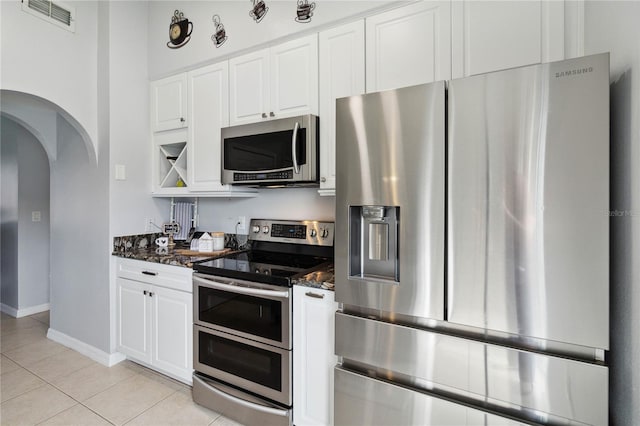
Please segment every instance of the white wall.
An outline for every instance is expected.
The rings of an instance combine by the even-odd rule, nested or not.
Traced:
[[[139,234],[144,232],[144,218],[154,218],[159,224],[169,219],[169,199],[151,198],[151,144],[149,134],[149,84],[147,68],[148,59],[147,50],[147,3],[140,1],[126,2],[110,2],[108,7],[109,17],[109,79],[108,84],[109,110],[110,170],[110,216],[111,236]],[[116,165],[124,165],[126,169],[126,181],[115,180],[114,171]]]
[[[247,228],[249,219],[288,219],[311,220],[328,220],[333,221],[335,217],[335,197],[319,197],[317,189],[305,188],[288,188],[286,189],[262,189],[258,197],[245,199],[207,199],[201,198],[199,202],[199,223],[198,230],[209,231],[220,231],[228,233],[235,233],[235,227],[237,216],[246,216]]]
[[[51,328],[106,352],[110,352],[109,255],[108,154],[101,149],[99,158],[108,160],[93,164],[89,161],[90,154],[82,142],[81,137],[69,123],[60,117],[58,121],[57,161],[51,165],[51,236],[52,242],[51,265]],[[107,150],[107,144],[100,144]]]
[[[29,308],[40,307],[49,303],[50,279],[49,275],[50,267],[49,263],[50,257],[50,204],[49,193],[50,189],[49,168],[49,162],[43,147],[33,136],[19,125],[16,130],[18,154],[18,272],[19,279],[18,308],[22,310]],[[39,212],[41,217],[39,222],[32,222],[32,214],[35,210]]]
[[[609,51],[611,55],[611,173],[612,180],[611,209],[623,212],[622,216],[611,217],[611,331],[610,414],[612,424],[640,424],[640,335],[637,328],[640,320],[640,210],[640,2],[606,2],[586,1],[585,6],[585,55]]]
[[[0,86],[5,90],[13,90],[33,94],[53,102],[77,120],[93,143],[97,143],[97,51],[96,47],[97,33],[97,2],[89,1],[71,1],[67,3],[76,8],[76,32],[72,33],[48,23],[32,15],[22,11],[22,1],[0,1],[0,50],[2,54],[0,69]]]
[[[6,307],[17,310],[18,306],[18,179],[17,146],[15,138],[8,134],[8,129],[11,125],[10,121],[2,116],[0,126],[0,219],[1,223],[0,236],[0,303]]]
[[[261,22],[257,24],[249,14],[252,4],[248,1],[185,1],[177,2],[155,1],[149,2],[149,36],[148,40],[149,62],[149,73],[152,80],[179,71],[189,69],[199,64],[210,63],[220,60],[252,47],[271,43],[277,39],[290,37],[295,34],[303,32],[318,31],[318,27],[325,27],[357,15],[361,15],[367,11],[400,4],[403,2],[374,0],[366,1],[341,1],[315,0],[316,6],[311,22],[305,23],[295,22],[297,1],[292,0],[264,0],[269,10]],[[169,26],[176,7],[183,12],[186,18],[195,23],[191,39],[186,45],[178,49],[169,49],[166,44],[169,40]],[[229,38],[220,48],[216,48],[211,40],[211,36],[215,31],[212,17],[215,13],[219,15]]]

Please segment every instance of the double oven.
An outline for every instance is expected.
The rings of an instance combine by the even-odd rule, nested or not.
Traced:
[[[292,338],[292,281],[333,261],[333,223],[313,221],[292,221],[252,220],[250,230],[250,249],[220,258],[194,264],[194,375],[193,396],[195,401],[245,424],[291,425],[293,403],[292,386],[293,345]]]

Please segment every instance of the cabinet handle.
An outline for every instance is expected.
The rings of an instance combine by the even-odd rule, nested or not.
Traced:
[[[142,271],[142,274],[153,276],[157,276],[157,272],[146,271]]]
[[[326,177],[321,177],[321,182],[324,182],[322,183],[326,182],[327,178],[326,180]]]
[[[184,123],[185,121],[186,120],[182,117],[180,117],[180,122]]]
[[[305,295],[309,297],[315,298],[322,299],[324,298],[324,294],[318,294],[311,292],[306,292]]]
[[[153,297],[154,292],[153,294],[153,292],[149,292],[149,296],[152,297]]]
[[[275,116],[274,112],[270,112],[269,115],[271,117],[275,117]]]
[[[148,292],[145,290],[144,289],[143,294],[146,296]]]
[[[267,114],[266,113],[262,113],[262,118],[267,118]]]

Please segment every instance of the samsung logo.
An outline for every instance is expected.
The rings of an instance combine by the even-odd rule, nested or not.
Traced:
[[[589,73],[593,72],[593,67],[589,67],[587,68],[582,68],[564,71],[556,72],[555,75],[556,78],[575,76],[577,75]]]

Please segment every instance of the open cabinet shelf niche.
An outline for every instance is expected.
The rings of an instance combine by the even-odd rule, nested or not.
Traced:
[[[158,145],[159,153],[158,162],[159,160],[158,186],[161,188],[174,188],[185,187],[188,185],[187,174],[187,142],[179,142],[162,145]],[[178,184],[182,181],[182,185]]]

